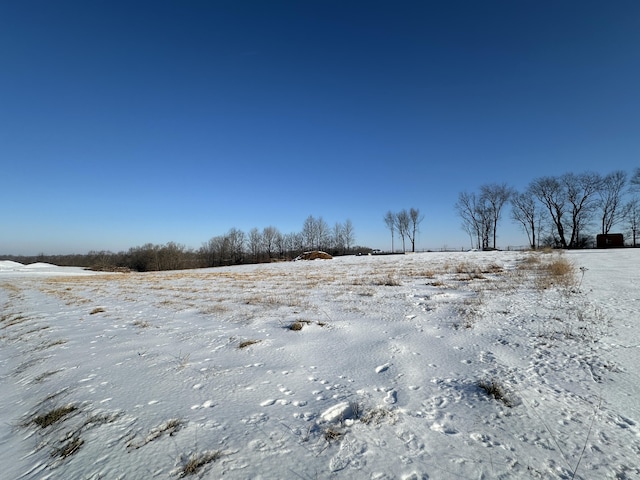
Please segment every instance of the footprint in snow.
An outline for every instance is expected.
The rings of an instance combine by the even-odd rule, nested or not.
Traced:
[[[390,363],[386,363],[377,367],[376,366],[375,372],[377,373],[381,373],[386,371],[391,365]]]
[[[384,402],[388,404],[395,404],[397,401],[397,392],[394,390],[390,390],[384,399]]]

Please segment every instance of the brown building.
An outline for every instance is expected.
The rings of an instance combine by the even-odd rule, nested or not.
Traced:
[[[596,244],[597,248],[619,248],[624,247],[624,239],[623,234],[618,233],[614,234],[601,234],[597,235],[596,240]]]

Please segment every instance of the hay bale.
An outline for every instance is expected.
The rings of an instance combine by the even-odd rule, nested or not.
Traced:
[[[333,257],[329,254],[325,252],[315,250],[317,251],[311,251],[302,253],[302,254],[295,258],[295,261],[301,260],[305,260],[328,259],[332,259]]]

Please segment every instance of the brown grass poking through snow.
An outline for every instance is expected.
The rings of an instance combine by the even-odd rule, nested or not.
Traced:
[[[239,349],[244,349],[250,346],[261,342],[261,340],[248,340],[241,342],[238,346]]]
[[[572,263],[562,256],[557,256],[546,262],[542,263],[538,266],[538,274],[536,284],[539,289],[547,289],[553,286],[570,287],[576,284],[576,268]]]
[[[210,463],[214,462],[223,456],[220,451],[204,451],[204,452],[192,454],[183,464],[180,473],[180,478],[196,474],[205,466]]]
[[[507,395],[504,389],[498,381],[494,379],[489,380],[482,380],[478,382],[478,386],[488,395],[496,400],[500,401],[505,405],[509,407],[513,406],[513,404]]]
[[[31,422],[35,424],[42,428],[45,428],[54,424],[60,421],[68,415],[73,412],[77,410],[77,407],[73,405],[67,405],[62,407],[57,407],[43,414],[36,416]]]

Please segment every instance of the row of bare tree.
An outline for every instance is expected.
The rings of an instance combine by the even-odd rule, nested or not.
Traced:
[[[402,241],[402,251],[406,253],[406,239],[411,243],[411,251],[415,253],[415,245],[417,233],[419,232],[419,227],[424,217],[417,208],[410,208],[408,211],[404,209],[396,213],[389,211],[384,215],[384,221],[391,234],[392,242],[392,252],[395,252],[394,240],[396,231],[399,234]]]
[[[24,263],[47,262],[59,265],[90,267],[102,270],[128,269],[138,271],[159,271],[266,262],[278,259],[291,259],[308,250],[323,250],[333,255],[342,255],[357,252],[371,252],[370,248],[355,246],[355,234],[352,222],[348,219],[343,223],[337,222],[331,228],[322,217],[309,216],[305,221],[301,232],[282,234],[275,226],[269,226],[262,229],[254,228],[247,233],[233,227],[225,234],[213,237],[197,249],[188,248],[183,245],[172,242],[162,245],[158,245],[150,243],[132,248],[125,252],[93,251],[87,254],[22,256],[7,256],[1,257]]]
[[[481,185],[479,193],[460,192],[455,207],[462,221],[462,227],[470,236],[472,247],[484,249],[496,247],[498,225],[505,205],[511,203],[511,218],[521,226],[527,235],[531,249],[546,245],[561,248],[582,248],[590,244],[595,230],[607,235],[616,226],[620,225],[629,233],[635,247],[640,215],[640,167],[629,176],[625,171],[615,171],[605,176],[591,172],[577,174],[569,173],[559,176],[545,176],[534,179],[523,192],[519,192],[504,184]]]

